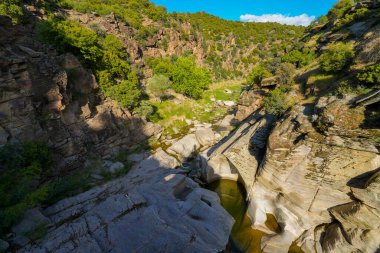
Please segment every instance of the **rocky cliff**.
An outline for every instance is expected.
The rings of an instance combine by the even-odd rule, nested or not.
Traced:
[[[376,183],[380,162],[379,144],[375,137],[380,135],[380,130],[363,128],[365,107],[352,107],[353,97],[341,99],[335,97],[327,98],[322,97],[316,105],[300,105],[293,108],[285,118],[275,124],[274,128],[270,133],[271,125],[263,115],[251,120],[229,137],[224,148],[218,147],[211,155],[208,169],[209,173],[226,178],[227,172],[239,175],[247,190],[249,198],[248,214],[252,218],[253,226],[268,233],[262,240],[262,249],[266,252],[287,252],[292,243],[296,242],[304,252],[346,252],[350,251],[375,252],[380,243],[374,235],[378,230],[379,211],[371,199],[377,196],[379,190]],[[282,231],[277,234],[267,228],[267,214],[274,214]],[[234,166],[232,167],[227,163],[221,171],[220,155]],[[260,152],[265,152],[265,157],[259,156]],[[268,137],[268,146],[264,144]],[[321,125],[326,127],[321,131]]]
[[[1,31],[3,35],[0,40],[1,49],[0,54],[1,73],[0,71],[1,97],[0,105],[1,111],[0,123],[1,129],[1,145],[10,142],[28,140],[44,140],[53,148],[56,160],[61,162],[57,165],[57,172],[74,169],[83,164],[87,152],[94,152],[104,158],[109,158],[123,149],[127,149],[144,142],[151,136],[160,132],[160,127],[133,117],[129,111],[118,106],[116,102],[104,98],[101,94],[94,76],[90,70],[85,69],[73,55],[69,54],[58,55],[54,50],[36,40],[30,28],[23,26],[12,26],[10,20],[2,17],[1,22]]]

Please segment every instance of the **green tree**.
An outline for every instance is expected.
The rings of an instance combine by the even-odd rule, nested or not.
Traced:
[[[260,65],[256,65],[248,76],[246,81],[248,85],[258,86],[260,85],[262,80],[266,78],[271,77],[272,75],[268,70]]]
[[[115,84],[105,90],[105,94],[111,98],[117,100],[123,107],[127,107],[128,109],[132,109],[138,106],[139,101],[142,94],[141,90],[138,88],[137,84],[132,82],[128,80],[125,80],[117,84]]]
[[[286,91],[290,89],[290,88],[294,83],[294,76],[296,72],[296,69],[293,64],[287,63],[282,63],[277,69],[275,73],[276,77],[277,76],[281,86],[280,86],[283,91]]]
[[[168,77],[161,74],[155,74],[153,77],[148,80],[147,85],[149,92],[153,94],[155,96],[161,99],[162,97],[166,95],[169,89],[171,88],[172,84]]]
[[[173,89],[177,92],[181,93],[195,99],[200,98],[203,91],[208,88],[208,86],[211,82],[211,77],[209,73],[205,68],[201,68],[196,66],[194,58],[190,57],[179,57],[173,65],[171,73],[171,77],[173,84]]]
[[[347,67],[355,55],[352,44],[345,44],[341,42],[338,42],[340,43],[330,45],[324,53],[320,56],[319,61],[322,70],[326,72],[331,72],[335,73],[340,71]]]
[[[287,104],[286,94],[284,93],[279,89],[275,89],[275,90],[270,91],[268,95],[264,99],[264,107],[267,113],[277,116],[282,116],[289,108],[290,107],[288,103]]]
[[[285,62],[291,63],[295,65],[298,68],[305,66],[311,62],[315,57],[315,53],[313,52],[308,53],[302,52],[298,50],[292,50],[284,56],[282,57],[282,61]]]
[[[128,61],[128,57],[125,49],[122,43],[113,35],[108,35],[104,37],[100,36],[94,31],[80,26],[78,22],[66,20],[60,20],[51,19],[39,23],[38,28],[39,37],[44,41],[55,46],[60,52],[71,52],[80,57],[85,64],[93,69],[96,75],[100,87],[105,94],[120,103],[121,105],[131,109],[137,106],[141,93],[138,87],[138,79],[136,74],[132,69]]]

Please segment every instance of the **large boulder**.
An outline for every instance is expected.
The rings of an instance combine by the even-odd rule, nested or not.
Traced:
[[[177,155],[180,160],[183,161],[195,155],[195,154],[200,147],[200,144],[197,139],[195,134],[189,134],[184,137],[173,144],[167,151],[173,155]]]
[[[215,144],[215,135],[212,129],[210,128],[204,128],[204,127],[196,130],[195,134],[196,138],[200,145],[204,147],[208,147],[214,144]]]
[[[208,182],[210,183],[217,180],[222,179],[224,179],[237,180],[239,175],[232,169],[230,163],[226,157],[222,154],[220,154],[210,159],[207,164],[207,169],[205,170],[206,174],[204,175],[204,179]]]

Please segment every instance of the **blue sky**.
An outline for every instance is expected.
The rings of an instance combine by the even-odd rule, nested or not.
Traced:
[[[286,23],[300,25],[306,25],[315,17],[326,14],[327,12],[337,0],[262,0],[151,0],[157,5],[165,6],[169,12],[175,11],[180,12],[190,12],[205,11],[211,14],[230,20],[255,21],[263,22],[268,21],[276,21],[282,23]]]

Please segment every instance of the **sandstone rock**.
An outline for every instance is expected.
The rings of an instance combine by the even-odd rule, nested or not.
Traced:
[[[243,121],[245,119],[255,111],[261,107],[262,106],[263,94],[261,91],[250,90],[248,91],[243,91],[239,98],[237,110],[235,114],[235,119],[239,121]]]
[[[200,128],[196,130],[195,135],[196,139],[202,147],[209,147],[215,143],[215,136],[213,130],[210,128]]]
[[[216,103],[217,106],[223,107],[224,105],[223,101],[221,100],[217,100]]]
[[[188,119],[185,119],[185,121],[187,125],[191,125],[193,123],[192,120]]]
[[[178,156],[180,160],[184,161],[188,158],[189,158],[200,148],[200,144],[197,139],[195,134],[189,134],[184,137],[176,142],[167,150],[168,152]]]
[[[141,168],[158,167],[171,168],[175,168],[180,165],[178,161],[173,157],[169,155],[164,151],[160,148],[152,155],[146,159],[140,162],[139,167]]]

